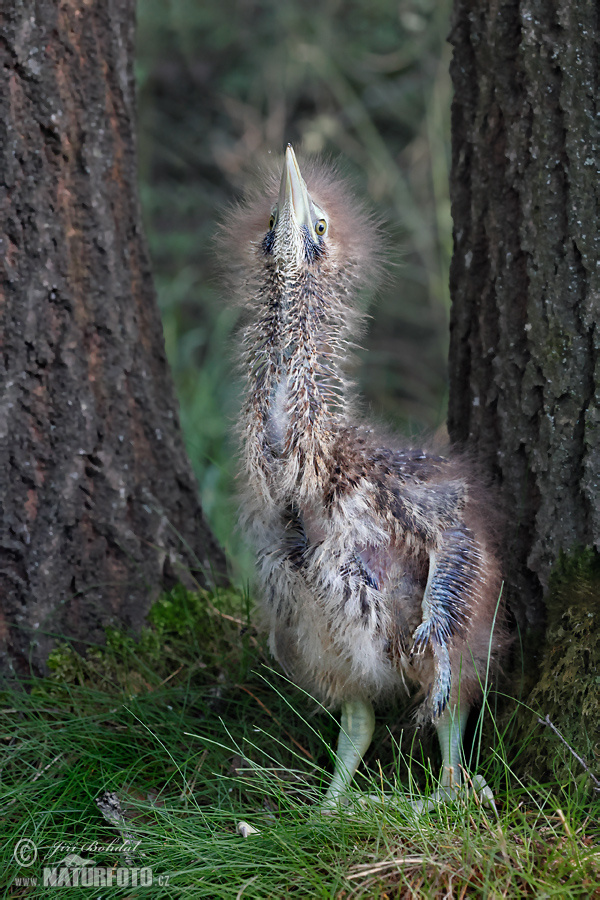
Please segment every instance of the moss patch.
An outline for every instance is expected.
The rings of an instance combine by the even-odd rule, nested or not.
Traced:
[[[546,601],[547,611],[547,629],[538,680],[525,703],[543,718],[547,715],[572,748],[580,754],[597,777],[600,773],[600,554],[589,547],[574,553],[561,555],[550,580]],[[588,775],[551,729],[535,722],[534,733],[529,735],[517,764],[520,770],[541,780],[555,778],[564,783],[572,779],[582,786],[592,786]],[[518,732],[531,732],[532,714],[523,708],[518,715]]]
[[[49,655],[50,684],[75,684],[103,689],[122,688],[129,696],[155,689],[161,683],[177,684],[192,679],[210,683],[243,679],[252,663],[256,662],[257,642],[249,620],[250,608],[248,596],[231,589],[219,589],[214,594],[206,590],[190,591],[180,584],[161,595],[151,608],[147,617],[148,624],[138,636],[120,629],[106,629],[106,645],[89,647],[84,657],[67,642],[60,643]]]

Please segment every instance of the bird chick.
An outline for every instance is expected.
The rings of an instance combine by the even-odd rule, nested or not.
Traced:
[[[341,727],[334,774],[323,804],[325,809],[337,806],[373,737],[373,701],[404,691],[408,680],[423,694],[420,718],[435,723],[443,755],[442,786],[460,785],[461,742],[468,714],[503,646],[504,634],[498,615],[500,574],[480,505],[460,459],[388,444],[354,413],[354,389],[344,369],[362,317],[356,302],[360,288],[372,282],[377,266],[378,232],[335,172],[312,162],[302,176],[292,146],[287,147],[282,174],[270,173],[262,186],[232,213],[227,223],[227,260],[234,273],[233,295],[248,311],[241,358],[246,390],[242,418],[242,523],[256,548],[262,617],[269,631],[271,652],[290,676],[325,704],[341,708]]]

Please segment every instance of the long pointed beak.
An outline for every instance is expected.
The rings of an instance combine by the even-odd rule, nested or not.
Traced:
[[[304,181],[301,174],[292,146],[289,143],[286,150],[279,196],[278,205],[280,213],[286,208],[290,210],[296,223],[299,227],[305,224],[312,232],[312,204]]]

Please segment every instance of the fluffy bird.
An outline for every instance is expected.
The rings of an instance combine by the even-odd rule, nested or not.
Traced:
[[[363,318],[357,303],[358,291],[374,282],[381,236],[336,172],[319,163],[306,163],[303,177],[291,145],[286,148],[282,171],[271,172],[226,221],[227,269],[233,273],[232,295],[248,310],[241,361],[246,386],[242,417],[242,522],[256,549],[262,617],[269,631],[271,652],[290,676],[327,706],[341,708],[341,726],[333,777],[323,802],[323,809],[335,808],[342,799],[373,736],[373,702],[405,690],[408,681],[421,691],[420,719],[434,722],[443,755],[442,788],[460,786],[462,738],[470,707],[481,695],[481,688],[503,645],[504,634],[499,617],[500,573],[481,506],[462,459],[385,442],[354,410],[354,390],[344,369]]]

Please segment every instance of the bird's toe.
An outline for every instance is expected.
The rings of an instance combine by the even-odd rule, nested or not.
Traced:
[[[466,782],[453,785],[442,785],[429,796],[412,801],[412,807],[418,813],[435,811],[442,804],[464,802],[471,798],[475,798],[476,802],[483,807],[493,810],[497,815],[497,810],[492,790],[481,775],[475,775]]]

